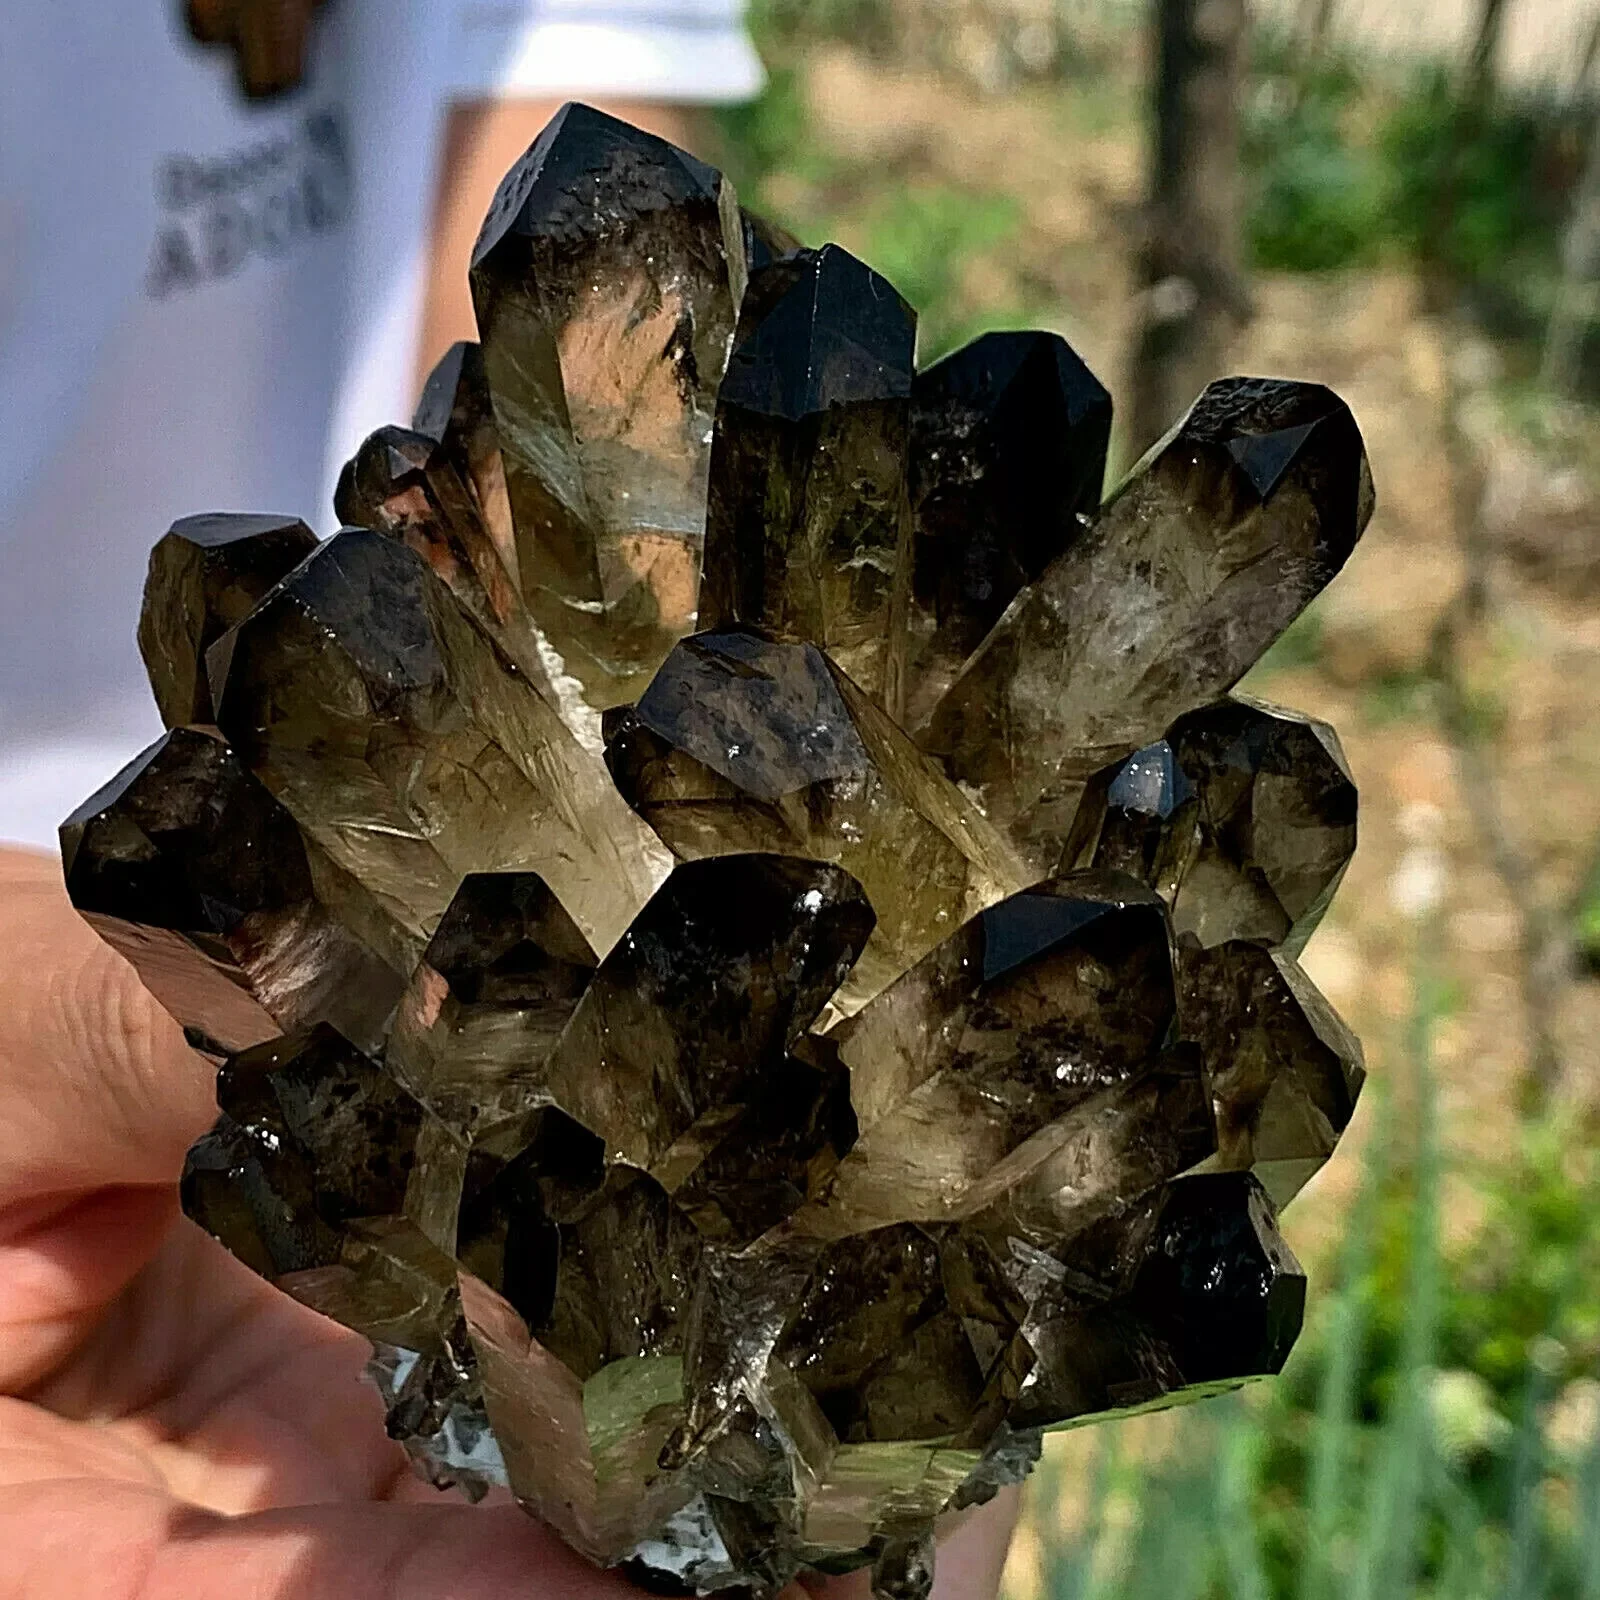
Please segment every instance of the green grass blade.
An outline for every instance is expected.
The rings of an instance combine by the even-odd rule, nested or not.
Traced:
[[[1234,1401],[1230,1407],[1232,1414],[1225,1428],[1218,1456],[1215,1493],[1218,1540],[1232,1600],[1272,1600],[1263,1564],[1255,1503],[1260,1467],[1261,1429],[1242,1402]]]
[[[1541,1529],[1539,1513],[1539,1487],[1543,1474],[1543,1444],[1539,1413],[1549,1384],[1535,1362],[1528,1372],[1523,1408],[1513,1448],[1509,1515],[1510,1539],[1504,1600],[1542,1600],[1546,1589],[1542,1566]]]
[[[1324,1367],[1313,1426],[1313,1442],[1306,1490],[1307,1542],[1298,1588],[1299,1600],[1332,1600],[1339,1590],[1332,1550],[1345,1500],[1347,1475],[1353,1453],[1356,1433],[1355,1409],[1368,1326],[1368,1306],[1363,1290],[1375,1259],[1379,1203],[1388,1172],[1390,1140],[1376,1132],[1366,1155],[1361,1186],[1348,1222],[1339,1271],[1339,1286],[1330,1314]],[[1386,1100],[1382,1084],[1371,1084],[1365,1093]],[[1390,1128],[1380,1105],[1376,1126]]]
[[[1415,1153],[1406,1318],[1403,1324],[1395,1407],[1383,1428],[1377,1468],[1371,1478],[1354,1600],[1403,1600],[1413,1588],[1425,1508],[1421,1489],[1430,1476],[1433,1442],[1428,1389],[1436,1342],[1442,1265],[1438,1224],[1439,1163],[1431,1056],[1432,1027],[1442,1010],[1442,994],[1435,970],[1430,929],[1425,929],[1417,964],[1409,1042],[1414,1087]]]

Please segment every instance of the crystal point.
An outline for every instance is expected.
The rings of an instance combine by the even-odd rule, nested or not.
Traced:
[[[711,465],[701,626],[756,625],[786,639],[812,640],[892,710],[903,691],[903,652],[911,531],[907,475],[915,320],[912,310],[887,283],[846,252],[832,245],[781,259],[753,275],[718,407]]]
[[[520,590],[520,576],[514,525],[506,487],[504,463],[480,344],[459,341],[443,356],[427,380],[411,423],[414,431],[436,441],[442,456],[470,489],[482,524],[507,573]]]
[[[1131,873],[1162,893],[1171,906],[1176,932],[1193,934],[1205,948],[1233,939],[1254,939],[1299,954],[1328,905],[1355,848],[1357,794],[1335,732],[1323,723],[1240,696],[1188,713],[1173,724],[1161,740],[1091,777],[1063,849],[1062,867],[1097,866]]]
[[[613,719],[606,760],[623,795],[681,859],[694,859],[740,851],[777,851],[836,862],[861,882],[878,920],[873,936],[835,1004],[841,1015],[864,1003],[968,917],[1027,881],[1025,867],[980,813],[843,672],[812,644],[782,644],[757,633],[731,628],[695,636],[678,645],[632,713]]]
[[[1371,480],[1360,434],[1345,404],[1322,386],[1275,380],[1232,379],[1211,384],[1181,425],[1150,454],[1089,527],[1015,602],[932,712],[919,737],[925,748],[945,759],[954,777],[980,791],[989,810],[1036,863],[1053,856],[1089,774],[1110,754],[1126,754],[1153,741],[1176,716],[1229,690],[1344,563],[1372,514]]]
[[[743,225],[731,189],[715,171],[663,141],[579,104],[565,107],[503,181],[480,235],[470,274],[517,541],[520,583],[534,618],[599,709],[631,699],[695,616],[706,512],[706,481],[712,420],[746,277]]]
[[[998,332],[983,335],[918,375],[913,386],[909,462],[913,525],[913,564],[906,716],[911,723],[921,720],[1020,590],[1076,539],[1100,500],[1112,414],[1111,398],[1062,338],[1053,334]]]
[[[378,1043],[403,986],[392,939],[363,940],[338,908],[362,897],[299,833],[292,818],[251,775],[215,730],[181,727],[167,733],[63,824],[61,832],[67,891],[78,912],[125,958],[198,1047],[217,1057],[321,1019],[369,1046]],[[378,924],[382,914],[367,904],[368,922]]]
[[[421,556],[530,683],[549,696],[550,682],[541,657],[536,631],[469,479],[446,450],[422,433],[388,426],[371,435],[341,473],[334,509],[344,523],[390,533]]]
[[[177,522],[152,550],[138,632],[139,645],[162,719],[168,727],[213,722],[214,714],[205,669],[205,652],[220,635],[244,617],[262,596],[316,546],[316,536],[297,518],[221,513],[187,517]]]
[[[327,855],[383,904],[419,953],[466,872],[526,870],[541,872],[597,950],[610,948],[664,873],[663,851],[616,796],[599,761],[582,749],[535,686],[505,666],[506,659],[424,561],[402,544],[366,530],[346,530],[329,540],[210,653],[220,724],[245,762]]]

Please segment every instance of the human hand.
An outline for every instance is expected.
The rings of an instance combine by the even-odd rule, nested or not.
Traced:
[[[638,1600],[630,1583],[591,1567],[512,1504],[454,1502],[411,1476],[399,1446],[385,1436],[377,1391],[360,1381],[367,1341],[301,1307],[251,1273],[178,1213],[176,1183],[188,1145],[215,1120],[213,1072],[121,960],[82,923],[65,898],[58,864],[44,856],[0,850],[0,1551],[0,1600],[281,1600]],[[1010,1492],[964,1522],[941,1544],[936,1600],[984,1600],[995,1593],[1016,1505]],[[868,1593],[864,1573],[822,1586],[828,1600],[853,1600]]]

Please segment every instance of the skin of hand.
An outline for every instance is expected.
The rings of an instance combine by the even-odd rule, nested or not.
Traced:
[[[366,1341],[294,1303],[248,1271],[178,1213],[176,1184],[187,1146],[214,1121],[213,1074],[124,963],[71,910],[54,859],[0,850],[0,1600],[556,1600],[626,1600],[641,1593],[623,1579],[595,1570],[511,1503],[469,1506],[412,1478],[399,1446],[385,1436],[377,1392],[361,1381]],[[936,1600],[987,1600],[995,1594],[1017,1503],[1010,1492],[960,1523],[940,1545]],[[864,1573],[820,1586],[826,1600],[865,1600]]]

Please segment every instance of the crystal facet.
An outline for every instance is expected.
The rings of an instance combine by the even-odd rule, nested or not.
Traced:
[[[476,492],[448,451],[422,433],[386,426],[367,439],[342,473],[335,499],[335,512],[344,523],[392,534],[423,558],[528,681],[548,694],[550,687],[534,626],[484,515]]]
[[[607,760],[621,793],[682,860],[758,849],[836,861],[861,881],[877,914],[877,928],[834,1004],[841,1014],[856,1009],[968,917],[1024,882],[1023,865],[981,814],[850,679],[813,644],[782,644],[738,628],[696,635],[678,645],[635,708],[610,718]]]
[[[1089,774],[1110,755],[1130,753],[1154,740],[1174,717],[1229,690],[1341,567],[1371,516],[1372,488],[1361,436],[1346,405],[1322,386],[1278,380],[1230,379],[1211,384],[1179,427],[1152,451],[1086,530],[1026,591],[968,661],[921,731],[922,746],[945,759],[953,775],[981,792],[986,806],[1037,865],[1049,865]]]
[[[1300,953],[1326,909],[1355,848],[1357,795],[1336,732],[1324,723],[1241,696],[1181,716],[1159,741],[1091,777],[1063,849],[1061,868],[1095,866],[1129,872],[1160,891],[1171,907],[1176,932],[1193,933],[1206,948],[1230,939],[1256,939]]]
[[[912,614],[909,629],[905,717],[912,725],[922,719],[1015,597],[1076,539],[1100,501],[1112,415],[1110,396],[1060,336],[1038,332],[997,332],[984,335],[919,374],[913,382],[909,477],[913,516]]]
[[[861,686],[894,709],[903,694],[903,644],[911,530],[907,467],[916,317],[891,286],[849,254],[832,245],[787,257],[753,275],[718,406],[712,454],[701,625],[757,624],[786,639],[808,640],[825,649]]]
[[[139,645],[163,722],[170,728],[215,720],[205,669],[205,652],[222,633],[245,617],[266,592],[316,547],[316,536],[300,520],[243,514],[214,514],[181,518],[152,550],[139,628]]]
[[[327,540],[245,620],[213,646],[208,657],[220,727],[244,761],[335,863],[370,888],[405,938],[426,940],[466,872],[523,869],[542,872],[596,948],[609,950],[662,875],[664,852],[616,795],[600,762],[582,749],[535,687],[504,665],[506,659],[423,561],[403,544],[354,528]]]
[[[516,532],[521,587],[540,626],[599,709],[631,699],[696,615],[711,428],[746,277],[743,224],[732,189],[714,170],[661,140],[586,107],[565,107],[501,184],[473,254],[472,287]]]
[[[1298,964],[1355,848],[1356,792],[1332,729],[1229,690],[1349,554],[1372,508],[1361,435],[1340,400],[1312,384],[1218,382],[1104,508],[1098,505],[1111,402],[1064,342],[1046,333],[988,335],[918,374],[907,303],[836,245],[812,251],[744,210],[710,167],[586,107],[567,107],[505,180],[471,269],[483,343],[453,349],[431,375],[411,428],[376,432],[344,471],[331,539],[279,518],[212,516],[178,523],[153,553],[139,637],[168,732],[62,825],[71,898],[218,1067],[219,1122],[190,1152],[180,1191],[187,1214],[284,1293],[367,1337],[387,1428],[428,1482],[475,1497],[505,1489],[583,1553],[656,1589],[775,1596],[798,1577],[868,1568],[880,1600],[926,1600],[940,1519],[1027,1475],[1045,1430],[1192,1399],[1279,1370],[1300,1325],[1306,1285],[1275,1220],[1345,1131],[1363,1080],[1359,1046]]]
[[[414,431],[435,441],[442,455],[472,492],[482,523],[507,572],[520,589],[519,565],[498,430],[495,423],[481,345],[459,341],[441,358],[425,384],[411,423]]]

